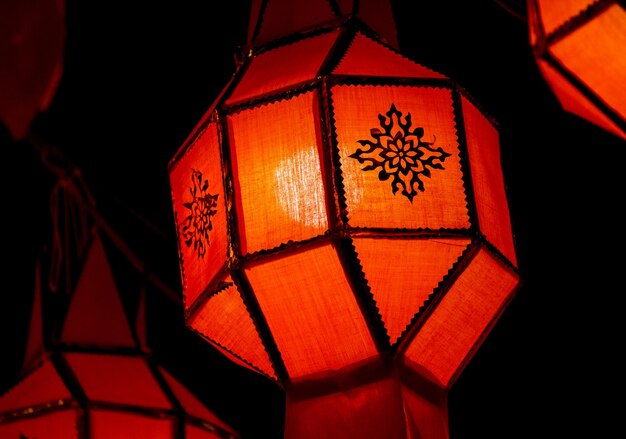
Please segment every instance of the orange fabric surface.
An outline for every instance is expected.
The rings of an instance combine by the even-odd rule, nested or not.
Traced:
[[[583,95],[546,62],[538,58],[537,62],[541,72],[555,94],[563,108],[568,111],[617,135],[626,139],[626,133],[624,133],[594,105]]]
[[[228,244],[227,239],[227,216],[220,159],[221,155],[216,123],[210,123],[170,171],[170,180],[182,265],[183,294],[186,309],[188,308],[205,289],[226,261]],[[204,218],[204,227],[198,227],[201,223]],[[211,225],[208,231],[207,219]],[[194,170],[202,174],[200,179],[199,175]],[[217,196],[215,201],[212,196]]]
[[[65,357],[78,379],[87,396],[90,400],[110,402],[162,409],[170,409],[171,405],[147,365],[144,359],[140,357],[132,357],[116,355],[67,353]]]
[[[379,43],[359,33],[356,36],[341,61],[333,71],[334,74],[343,75],[358,75],[381,76],[406,77],[445,78],[445,77],[398,54]]]
[[[442,387],[447,387],[457,371],[489,325],[497,315],[501,307],[513,291],[519,279],[498,262],[485,250],[481,249],[440,302],[413,339],[404,353],[405,357],[417,365],[417,370]]]
[[[475,199],[480,229],[490,242],[496,246],[512,263],[516,265],[516,258],[508,206],[501,164],[498,132],[473,104],[466,99],[462,97],[462,105],[467,145]]]
[[[626,82],[626,11],[620,6],[615,4],[569,35],[550,46],[549,50],[567,69],[573,73],[610,107],[626,120],[626,90],[624,86]]]
[[[98,236],[94,234],[94,239],[81,272],[62,330],[61,341],[68,343],[131,347],[135,345],[112,272],[102,243]]]
[[[50,361],[45,361],[42,366],[30,374],[0,397],[0,413],[13,411],[19,409],[26,408],[45,403],[70,398],[71,396],[68,390]]]
[[[449,438],[447,401],[436,403],[428,400],[417,393],[407,386],[402,386],[402,393],[405,415],[407,419],[407,423],[414,428],[406,428],[410,432],[416,432],[408,435],[407,439]]]
[[[536,0],[538,4],[540,14],[545,30],[546,34],[550,34],[568,20],[580,13],[597,0]]]
[[[262,53],[254,58],[230,98],[226,101],[227,105],[249,99],[306,81],[313,80],[316,76],[324,60],[328,54],[339,33],[338,31],[334,31],[306,39]]]
[[[292,379],[319,372],[331,371],[377,354],[377,351],[355,298],[346,278],[337,253],[331,245],[323,244],[264,262],[255,263],[246,268],[246,272],[282,356],[289,375]]]
[[[458,144],[452,110],[451,92],[447,89],[428,87],[386,86],[336,86],[331,89],[334,115],[349,222],[351,226],[421,229],[464,228],[469,227],[466,201],[458,155]],[[425,191],[413,190],[414,196],[412,202],[399,191],[393,195],[391,179],[380,181],[378,169],[366,171],[362,170],[371,160],[362,164],[350,155],[363,148],[359,140],[373,141],[370,132],[374,129],[382,131],[379,113],[385,117],[392,104],[402,113],[403,124],[407,113],[411,114],[413,130],[421,127],[424,131],[423,141],[433,143],[432,148],[441,148],[448,155],[442,163],[444,169],[433,169],[425,164],[421,167],[430,170],[430,177],[421,176]],[[400,131],[398,122],[394,122],[391,134],[395,136]],[[389,157],[385,162],[385,168],[394,162]],[[433,156],[426,153],[419,163]],[[404,136],[407,141],[412,137]]]
[[[172,419],[162,419],[127,413],[102,410],[92,410],[90,413],[90,421],[91,439],[111,439],[115,438],[150,439],[172,439],[174,436],[174,424]]]
[[[190,326],[208,338],[249,362],[270,376],[276,377],[268,355],[263,346],[255,326],[236,287],[234,285],[210,297],[199,312],[189,321]],[[227,278],[226,282],[232,283],[232,279]]]
[[[317,117],[317,97],[311,92],[290,99],[238,113],[228,117],[235,179],[235,191],[242,252],[246,253],[275,247],[290,240],[297,241],[313,237],[326,231],[328,224],[319,151],[319,137]]]
[[[64,410],[57,412],[51,413],[44,416],[31,418],[0,425],[0,438],[7,439],[19,439],[25,436],[30,439],[69,439],[78,438],[77,425],[77,413],[73,410]]]
[[[262,18],[261,28],[256,43],[264,43],[291,33],[300,31],[318,24],[334,19],[335,17],[327,0],[307,0],[307,2],[293,2],[293,0],[269,0]]]
[[[188,389],[179,381],[170,374],[164,369],[159,366],[159,369],[176,398],[180,403],[187,414],[197,417],[213,425],[218,426],[227,431],[233,431],[229,426],[222,421],[211,411]]]
[[[367,280],[393,345],[410,321],[470,243],[470,239],[398,239],[354,238],[353,242]]]

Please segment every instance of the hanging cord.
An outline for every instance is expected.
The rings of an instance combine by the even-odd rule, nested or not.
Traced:
[[[145,275],[146,280],[177,305],[181,305],[181,300],[177,292],[156,275],[148,271],[145,262],[138,257],[122,237],[117,233],[97,210],[95,200],[84,181],[80,169],[67,160],[58,148],[50,145],[37,136],[30,134],[27,139],[40,154],[42,162],[58,179],[51,195],[51,211],[53,226],[53,245],[50,278],[49,282],[52,290],[57,291],[60,285],[61,273],[65,265],[66,277],[66,282],[70,281],[69,233],[73,233],[72,242],[76,243],[76,250],[79,257],[84,255],[90,240],[90,219],[105,233],[117,248],[137,271]],[[65,233],[60,232],[65,229]]]

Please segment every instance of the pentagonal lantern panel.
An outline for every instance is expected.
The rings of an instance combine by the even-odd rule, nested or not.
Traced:
[[[288,99],[249,109],[228,116],[229,135],[238,221],[237,226],[242,254],[270,249],[289,242],[306,240],[324,233],[328,228],[328,222],[321,159],[321,143],[318,96],[313,92],[307,92]]]
[[[221,166],[219,137],[216,123],[210,123],[198,136],[170,169],[170,179],[178,239],[184,298],[186,307],[190,307],[196,299],[207,287],[226,262],[228,248],[227,223],[227,215]]]
[[[120,438],[124,437],[140,439],[170,439],[174,436],[175,430],[175,423],[173,419],[146,416],[138,413],[96,409],[89,412],[90,420],[90,437],[94,439],[101,439]]]
[[[356,253],[392,344],[396,343],[413,319],[437,290],[439,285],[454,267],[466,250],[470,242],[470,238],[441,238],[393,237],[385,238],[378,236],[374,237],[355,237],[353,241]]]
[[[409,86],[362,86],[338,85],[331,88],[333,120],[340,160],[342,184],[349,223],[352,227],[426,229],[462,229],[470,227],[460,162],[458,141],[453,113],[451,90],[445,88]]]
[[[337,251],[331,244],[322,242],[309,245],[303,249],[249,264],[245,271],[283,359],[290,378],[294,380],[313,374],[323,374],[377,355],[377,350],[367,325],[346,275]]]
[[[507,199],[501,167],[498,132],[470,101],[462,97],[461,99],[466,139],[479,227],[489,241],[513,263],[516,264],[516,259]]]
[[[404,351],[404,361],[421,375],[443,388],[450,386],[457,375],[497,318],[518,285],[518,276],[484,247],[480,247],[419,328]]]

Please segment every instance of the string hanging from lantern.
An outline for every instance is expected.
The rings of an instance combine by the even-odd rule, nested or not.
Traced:
[[[59,148],[50,144],[39,136],[31,133],[27,139],[40,155],[43,164],[58,180],[53,188],[50,199],[50,211],[52,219],[53,235],[49,280],[50,289],[56,292],[60,289],[63,275],[66,286],[72,286],[72,267],[74,258],[82,259],[89,246],[92,225],[96,225],[111,241],[138,273],[144,274],[146,280],[178,306],[182,306],[181,300],[177,292],[157,275],[149,270],[146,262],[136,254],[126,241],[99,212],[95,199],[84,179],[81,169],[66,158]],[[145,218],[135,214],[133,216],[155,234],[163,238],[165,234]],[[65,291],[72,291],[71,287]]]

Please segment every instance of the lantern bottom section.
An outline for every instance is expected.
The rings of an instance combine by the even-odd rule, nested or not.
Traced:
[[[401,365],[390,365],[380,361],[371,361],[322,377],[316,377],[289,384],[287,390],[285,425],[285,439],[346,438],[430,439],[447,439],[449,435],[446,391]]]

